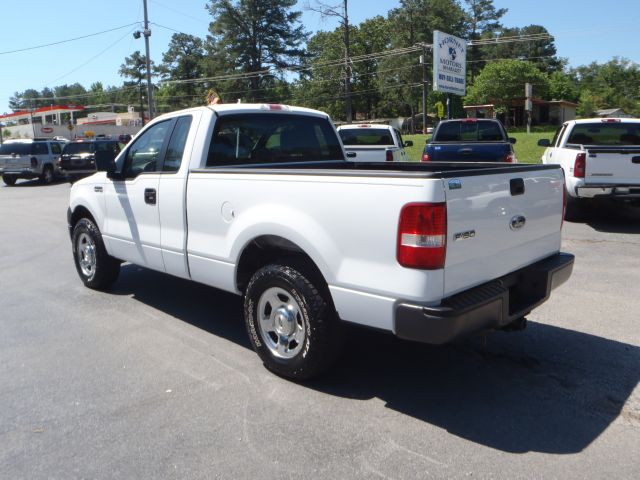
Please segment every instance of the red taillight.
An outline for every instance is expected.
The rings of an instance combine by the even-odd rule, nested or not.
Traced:
[[[507,163],[515,163],[515,157],[512,151],[511,153],[506,154],[504,160]]]
[[[586,158],[586,152],[581,152],[576,155],[573,171],[573,176],[577,178],[585,178]]]
[[[447,218],[446,203],[412,203],[404,206],[401,211],[399,224],[397,246],[397,260],[403,267],[431,270],[444,268],[446,252]]]
[[[386,150],[386,161],[389,162],[393,162],[394,160],[393,156],[393,152],[390,150]]]
[[[431,160],[428,153],[423,153],[421,160],[423,162],[429,162]]]
[[[470,117],[462,120],[463,123],[475,123],[477,122],[477,118]]]
[[[36,157],[32,157],[31,160],[31,167],[34,168],[38,166],[38,161]]]

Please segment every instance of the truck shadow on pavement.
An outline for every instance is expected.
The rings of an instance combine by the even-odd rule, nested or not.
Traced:
[[[628,206],[620,203],[608,202],[604,202],[599,204],[594,204],[588,208],[583,209],[581,217],[576,223],[585,223],[598,232],[611,233],[634,234],[640,234],[640,206]]]
[[[454,435],[485,446],[511,453],[537,452],[557,454],[579,453],[587,447],[616,420],[626,425],[640,426],[640,399],[631,397],[640,377],[640,347],[554,326],[531,322],[527,330],[517,333],[496,332],[485,337],[478,336],[456,344],[438,347],[401,341],[390,335],[350,326],[345,351],[337,366],[321,378],[305,383],[306,387],[329,395],[354,400],[381,399],[387,408],[439,427]],[[239,297],[218,290],[127,264],[114,288],[113,294],[127,295],[203,330],[250,349],[242,317],[242,303]]]

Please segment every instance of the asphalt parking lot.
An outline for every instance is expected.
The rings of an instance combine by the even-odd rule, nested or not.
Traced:
[[[250,347],[244,329],[240,299],[232,295],[130,265],[124,266],[119,280],[110,293],[84,289],[73,266],[65,219],[69,184],[42,185],[26,182],[0,191],[0,478],[61,478],[275,478],[637,478],[640,461],[640,211],[610,207],[599,208],[585,223],[565,223],[563,249],[577,255],[573,277],[552,295],[551,300],[530,315],[527,331],[516,333],[496,333],[443,348],[400,342],[389,336],[361,330],[352,330],[342,362],[332,374],[301,386],[267,373]]]

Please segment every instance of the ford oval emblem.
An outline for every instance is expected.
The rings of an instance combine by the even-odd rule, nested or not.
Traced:
[[[525,217],[521,215],[517,215],[513,217],[512,217],[510,221],[510,229],[513,230],[518,230],[525,226],[526,221]]]

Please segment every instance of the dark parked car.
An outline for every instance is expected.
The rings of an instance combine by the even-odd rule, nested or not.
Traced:
[[[77,178],[95,173],[97,169],[103,170],[107,168],[108,164],[113,161],[121,150],[121,146],[119,142],[115,140],[81,140],[68,143],[64,148],[59,161],[59,165],[62,172],[72,178]]]
[[[498,162],[517,163],[512,145],[517,140],[508,137],[505,129],[500,121],[492,119],[465,118],[465,119],[446,120],[439,123],[434,132],[432,138],[428,140],[423,152],[422,161],[439,161]]]

